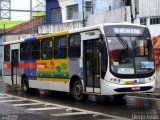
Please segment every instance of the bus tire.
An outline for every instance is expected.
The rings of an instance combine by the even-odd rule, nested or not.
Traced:
[[[74,99],[78,101],[83,101],[87,100],[88,97],[89,96],[83,93],[83,88],[82,84],[80,80],[77,80],[74,82],[72,94]]]
[[[21,85],[22,91],[27,92],[29,91],[29,82],[27,77],[25,75],[22,79],[22,81]]]
[[[125,96],[125,94],[116,94],[118,95],[113,95],[114,99],[123,99]]]

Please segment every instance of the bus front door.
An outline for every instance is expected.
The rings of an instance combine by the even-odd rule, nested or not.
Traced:
[[[19,63],[19,59],[18,58],[19,54],[18,49],[14,49],[16,50],[12,50],[11,55],[11,73],[12,85],[16,85],[19,83],[17,83],[19,78],[18,69]]]
[[[93,93],[97,94],[95,93],[100,93],[100,54],[98,46],[98,41],[100,40],[96,39],[94,40],[85,40],[84,43],[84,70],[85,76],[84,80],[85,88],[85,92]]]

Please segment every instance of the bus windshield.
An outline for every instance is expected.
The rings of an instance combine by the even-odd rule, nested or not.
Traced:
[[[155,68],[153,53],[152,45],[150,36],[149,31],[148,29],[144,27],[126,26],[124,27],[125,26],[108,26],[111,28],[104,28],[105,30],[106,35],[108,44],[110,61],[110,66],[111,72],[112,72],[117,75],[121,75],[126,76],[132,75],[133,76],[138,75],[142,77],[142,75],[146,75],[150,73],[153,73]],[[110,29],[110,31],[107,30]]]

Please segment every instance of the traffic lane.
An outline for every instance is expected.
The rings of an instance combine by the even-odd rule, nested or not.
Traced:
[[[41,101],[30,99],[25,98],[27,97],[19,97],[14,95],[6,94],[2,94],[1,92],[0,97],[0,103],[8,103],[5,105],[11,105],[12,110],[13,109],[12,106],[15,107],[20,107],[24,110],[28,110],[29,113],[31,113],[35,114],[35,111],[40,111],[40,112],[45,114],[45,116],[51,116],[55,118],[53,119],[60,120],[76,120],[74,119],[80,120],[84,119],[91,120],[102,120],[100,119],[106,120],[110,119],[123,120],[128,120],[128,119],[116,116],[105,114],[100,113],[92,111],[89,111],[72,107],[56,104],[48,103]],[[18,118],[22,118],[18,116],[21,116],[23,115],[19,114],[21,115],[17,114],[19,113],[15,114],[11,114],[11,113],[7,111],[7,114],[2,116],[2,119],[18,119],[14,117],[17,116]],[[3,99],[7,98],[14,99],[12,100],[1,100],[3,97]],[[23,103],[23,100],[24,101],[28,101],[28,103]],[[22,103],[18,103],[19,101],[19,99]],[[25,114],[22,116],[25,118]],[[29,111],[33,111],[34,112],[29,112]],[[34,119],[33,117],[30,118]],[[31,108],[29,107],[32,106]],[[5,106],[4,108],[6,109]],[[6,113],[5,110],[4,112]],[[16,112],[15,110],[14,112]],[[24,106],[26,107],[23,107]],[[36,106],[38,107],[35,107]]]
[[[29,98],[43,101],[48,102],[59,104],[69,106],[93,111],[122,117],[132,118],[133,115],[142,114],[142,115],[151,114],[160,114],[160,100],[154,99],[140,98],[132,96],[127,96],[123,99],[119,100],[115,100],[110,97],[100,97],[90,96],[90,97],[87,101],[83,102],[78,102],[72,99],[68,94],[60,92],[42,91],[39,92],[35,90],[30,93],[26,94],[22,92],[21,91],[19,87],[14,87],[3,83],[0,85],[4,88],[1,90],[5,93]]]
[[[54,116],[49,116],[39,112],[32,111],[28,111],[20,107],[14,107],[11,105],[7,103],[0,103],[0,120],[66,120],[68,119],[53,117]]]

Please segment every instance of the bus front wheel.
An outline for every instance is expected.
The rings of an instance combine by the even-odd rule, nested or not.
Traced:
[[[28,78],[26,76],[22,78],[22,82],[21,87],[24,92],[28,92],[29,91],[29,87]]]
[[[125,94],[116,94],[118,95],[113,95],[114,99],[123,99],[125,96]]]
[[[73,88],[73,92],[72,90],[73,93],[72,94],[74,99],[76,99],[78,101],[83,101],[87,99],[88,97],[89,96],[83,93],[83,88],[82,84],[80,80],[76,80],[74,83]]]

